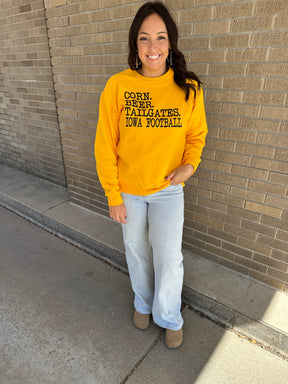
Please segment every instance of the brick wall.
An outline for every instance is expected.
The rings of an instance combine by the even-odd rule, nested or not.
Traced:
[[[184,247],[201,256],[284,290],[288,290],[288,134],[287,81],[288,36],[287,23],[288,2],[284,0],[170,0],[166,2],[171,8],[179,27],[181,48],[185,53],[190,69],[200,75],[204,84],[209,133],[202,162],[195,176],[189,180],[185,188],[186,200],[186,213]],[[68,186],[72,201],[100,213],[107,214],[107,203],[96,175],[93,147],[98,115],[98,105],[100,94],[110,75],[127,68],[127,35],[133,16],[143,1],[123,0],[44,0],[45,5],[50,49]]]
[[[93,150],[98,117],[98,104],[100,96],[106,82],[111,75],[127,68],[127,41],[128,31],[132,19],[139,7],[140,1],[98,0],[79,1],[61,0],[45,0],[49,41],[51,52],[58,110],[64,157],[67,180],[71,201],[85,207],[107,215],[107,202],[96,174]]]
[[[284,0],[228,1],[199,0],[195,3],[202,6],[178,11],[178,20],[181,24],[183,38],[180,44],[190,62],[190,67],[200,74],[204,82],[209,133],[202,164],[195,177],[191,179],[186,190],[187,200],[187,215],[184,243],[188,249],[207,258],[277,287],[287,290],[288,284],[288,198],[288,107],[287,91],[288,55],[288,26],[287,22],[288,2]]]
[[[62,157],[51,70],[45,15],[42,0],[12,0],[6,1],[2,0],[0,7],[0,119],[0,161],[6,164],[37,175],[61,185],[66,184]]]

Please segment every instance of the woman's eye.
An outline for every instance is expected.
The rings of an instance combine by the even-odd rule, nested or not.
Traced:
[[[141,36],[140,41],[146,41],[148,39],[146,37],[142,37]]]
[[[164,36],[159,36],[159,40],[166,40],[166,37]]]

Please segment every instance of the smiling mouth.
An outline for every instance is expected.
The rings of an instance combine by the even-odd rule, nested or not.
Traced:
[[[148,58],[152,60],[155,60],[159,58],[160,56],[161,55],[157,55],[149,56],[148,54]]]

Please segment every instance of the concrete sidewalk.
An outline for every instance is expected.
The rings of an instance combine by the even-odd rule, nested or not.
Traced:
[[[288,356],[288,296],[266,285],[233,271],[200,258],[188,252],[184,252],[185,276],[185,283],[183,293],[184,302],[210,318],[241,334],[255,340],[266,347],[281,355]],[[67,240],[92,255],[105,260],[124,271],[127,271],[122,240],[121,227],[110,219],[70,203],[66,189],[39,178],[0,164],[0,205],[8,208],[27,218],[41,227]]]
[[[288,372],[288,362],[208,320],[186,307],[183,311],[185,337],[182,346],[176,350],[169,350],[164,343],[164,331],[153,324],[145,332],[137,330],[132,324],[133,300],[128,276],[42,229],[0,206],[0,290],[1,294],[0,309],[0,384],[181,384],[287,384]]]

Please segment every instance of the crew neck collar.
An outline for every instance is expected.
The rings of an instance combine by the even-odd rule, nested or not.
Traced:
[[[170,77],[173,73],[173,71],[170,66],[167,71],[162,75],[157,77],[148,77],[144,76],[137,72],[137,70],[132,70],[136,77],[140,78],[141,80],[153,82],[161,80],[165,80]]]

